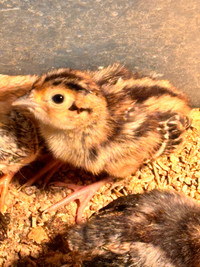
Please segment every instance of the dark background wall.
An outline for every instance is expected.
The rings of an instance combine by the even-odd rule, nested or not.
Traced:
[[[88,68],[93,69],[99,66],[105,66],[117,61],[125,64],[134,69],[144,70],[155,77],[169,79],[174,85],[187,92],[195,106],[200,106],[200,7],[199,0],[122,0],[14,0],[2,0],[0,4],[0,73],[9,74],[38,74],[57,67]]]

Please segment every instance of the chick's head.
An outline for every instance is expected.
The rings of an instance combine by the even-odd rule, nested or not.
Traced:
[[[106,114],[106,101],[97,84],[88,77],[81,77],[74,75],[73,79],[67,77],[68,72],[64,71],[42,77],[34,84],[32,89],[29,93],[15,101],[12,105],[17,106],[21,106],[29,109],[40,122],[58,129],[71,129],[84,127],[96,120],[97,120],[100,115]],[[63,77],[65,73],[65,77]]]

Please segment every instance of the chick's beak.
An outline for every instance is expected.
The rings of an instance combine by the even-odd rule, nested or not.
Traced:
[[[30,93],[27,94],[15,100],[12,104],[12,106],[16,107],[14,106],[16,106],[29,109],[34,109],[36,106],[36,104],[34,100],[31,96]]]

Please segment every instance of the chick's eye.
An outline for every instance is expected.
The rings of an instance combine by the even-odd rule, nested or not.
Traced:
[[[54,94],[56,95],[52,96],[52,101],[57,104],[62,104],[64,101],[64,95],[60,94]]]

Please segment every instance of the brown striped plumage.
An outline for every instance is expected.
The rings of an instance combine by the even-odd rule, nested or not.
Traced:
[[[189,120],[188,115],[190,110],[187,99],[184,94],[180,92],[167,81],[157,81],[147,77],[139,77],[120,65],[115,64],[99,71],[80,71],[68,69],[60,69],[43,75],[35,82],[31,91],[22,98],[16,101],[13,105],[21,105],[27,107],[35,116],[39,122],[41,134],[46,141],[47,145],[56,158],[87,170],[95,174],[105,171],[111,176],[118,177],[125,177],[132,174],[145,162],[159,156],[164,153],[169,153],[181,142],[182,134],[189,125]]]

